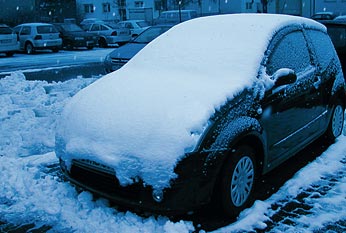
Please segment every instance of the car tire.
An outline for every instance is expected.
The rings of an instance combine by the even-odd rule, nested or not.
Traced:
[[[254,199],[254,192],[256,180],[257,173],[256,168],[255,153],[254,149],[245,145],[241,145],[236,148],[234,153],[227,159],[222,171],[222,174],[219,192],[220,196],[219,202],[220,206],[224,213],[230,217],[234,217],[238,216],[241,211],[248,207],[253,203]]]
[[[59,52],[59,48],[53,48],[52,51],[54,53],[58,53]]]
[[[27,42],[25,46],[25,50],[26,54],[30,54],[28,55],[33,54],[35,53],[34,46],[31,44],[33,43]]]
[[[99,42],[99,47],[102,48],[107,48],[107,43],[105,39],[104,38],[100,38],[98,44]]]
[[[344,108],[340,101],[338,101],[333,107],[332,111],[332,115],[326,132],[327,141],[334,142],[336,138],[342,134],[343,127],[344,121]]]
[[[91,50],[95,47],[93,46],[87,46],[88,51],[89,50]]]

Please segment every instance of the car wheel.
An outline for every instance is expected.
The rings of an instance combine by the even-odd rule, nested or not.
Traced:
[[[332,142],[339,136],[341,135],[343,129],[344,119],[344,109],[343,105],[339,102],[333,107],[332,114],[327,130],[326,135],[328,140]]]
[[[255,184],[257,173],[256,174],[255,152],[250,146],[240,145],[235,151],[227,160],[222,172],[222,177],[220,194],[221,206],[223,210],[228,216],[233,217],[237,216],[242,210],[246,208],[253,203],[253,196]]]
[[[58,48],[54,48],[53,47],[52,52],[55,53],[59,52],[59,49]]]
[[[105,39],[104,38],[100,38],[99,41],[99,47],[102,48],[106,48],[107,47],[107,43]]]
[[[33,54],[35,52],[34,49],[33,45],[29,42],[25,45],[25,50],[26,54]]]
[[[93,46],[87,46],[87,49],[90,50],[94,48]]]

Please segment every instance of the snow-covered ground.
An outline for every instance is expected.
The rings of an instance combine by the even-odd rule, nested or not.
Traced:
[[[21,230],[32,228],[50,232],[177,232],[191,232],[197,229],[192,222],[183,220],[174,222],[165,217],[141,217],[131,212],[122,212],[110,206],[105,199],[94,199],[89,192],[79,192],[61,177],[54,151],[55,124],[61,112],[62,108],[72,96],[95,80],[82,78],[56,83],[48,83],[44,81],[26,81],[24,76],[20,73],[13,73],[12,75],[0,80],[0,203],[0,232],[6,231],[13,226],[22,226]],[[274,194],[265,201],[256,201],[252,207],[242,212],[237,221],[225,227],[216,230],[216,232],[249,232],[259,230],[274,232],[338,232],[346,230],[346,136],[340,136],[336,143],[330,146],[322,155],[299,171],[294,177],[289,180]],[[277,215],[286,216],[280,220]]]

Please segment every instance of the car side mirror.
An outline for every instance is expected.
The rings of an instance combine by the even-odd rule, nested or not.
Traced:
[[[275,83],[274,87],[282,86],[284,85],[291,84],[297,81],[297,76],[294,70],[287,68],[281,68],[274,73],[273,78]]]

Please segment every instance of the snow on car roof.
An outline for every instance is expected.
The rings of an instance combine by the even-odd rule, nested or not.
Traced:
[[[121,69],[104,77],[78,93],[66,107],[62,116],[63,123],[59,129],[58,138],[62,138],[66,144],[66,155],[59,155],[68,163],[73,159],[83,158],[103,163],[114,168],[121,184],[126,185],[132,183],[134,178],[139,177],[147,184],[158,190],[168,187],[171,179],[175,178],[174,167],[186,152],[194,150],[201,134],[208,124],[208,120],[218,108],[244,88],[251,87],[255,80],[266,48],[274,33],[281,28],[293,23],[315,27],[325,30],[324,26],[312,20],[292,16],[261,14],[234,14],[199,18],[179,24],[150,43]]]

